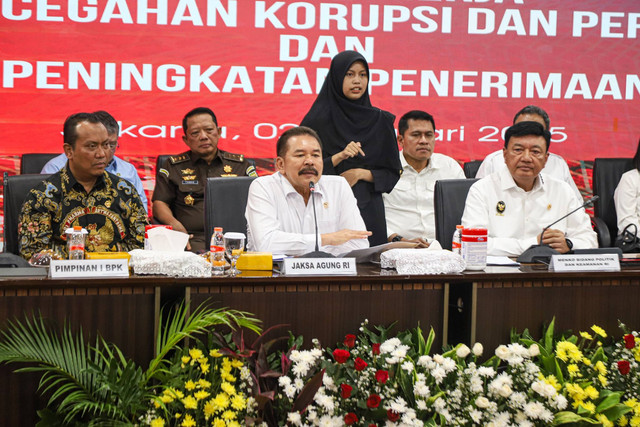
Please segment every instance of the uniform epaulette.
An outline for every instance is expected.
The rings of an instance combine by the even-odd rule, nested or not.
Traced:
[[[190,160],[190,157],[188,151],[187,153],[183,153],[175,156],[170,156],[169,159],[170,163],[174,165],[177,164]]]
[[[243,162],[244,160],[244,155],[226,152],[223,153],[223,157],[226,161],[227,160],[238,162]]]

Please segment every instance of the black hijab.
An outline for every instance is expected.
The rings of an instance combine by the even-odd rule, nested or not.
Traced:
[[[347,72],[354,62],[361,61],[366,69],[368,78],[370,78],[368,63],[360,53],[353,51],[345,51],[336,55],[332,60],[330,69],[316,100],[300,124],[314,129],[321,136],[324,158],[329,157],[343,150],[350,141],[359,141],[366,156],[359,155],[354,158],[343,161],[336,169],[338,173],[356,167],[363,167],[368,169],[385,168],[399,171],[401,167],[393,123],[395,118],[392,114],[372,106],[369,98],[368,83],[361,98],[351,101],[343,94],[343,82]]]

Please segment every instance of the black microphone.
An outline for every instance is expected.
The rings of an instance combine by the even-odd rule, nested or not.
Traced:
[[[555,255],[560,253],[549,246],[543,243],[536,245],[532,245],[521,254],[516,260],[518,263],[531,263],[542,262],[547,264],[553,254]],[[596,195],[575,209],[571,211],[562,217],[543,228],[540,237],[541,241],[547,229],[581,209],[586,207],[598,200],[600,196]]]
[[[319,236],[317,216],[315,206],[315,183],[312,181],[309,182],[310,196],[310,200],[313,208],[315,228],[315,236],[316,240],[315,245],[315,251],[299,256],[301,258],[335,258],[335,256],[325,252],[319,250]]]

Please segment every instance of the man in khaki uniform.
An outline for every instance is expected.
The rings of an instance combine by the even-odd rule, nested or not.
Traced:
[[[169,158],[158,172],[153,197],[153,216],[158,222],[172,226],[174,230],[182,231],[191,235],[187,249],[196,252],[202,252],[208,247],[205,241],[204,220],[204,195],[206,179],[212,177],[257,176],[254,165],[243,156],[218,150],[217,146],[220,135],[220,129],[213,111],[205,107],[198,107],[187,113],[183,120],[183,140],[190,150]]]

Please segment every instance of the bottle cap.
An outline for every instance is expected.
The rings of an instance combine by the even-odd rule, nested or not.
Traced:
[[[223,227],[214,227],[214,233],[220,232],[221,234],[223,231]]]
[[[82,230],[82,227],[77,225],[75,226],[73,226],[73,230],[77,232],[78,231]]]

